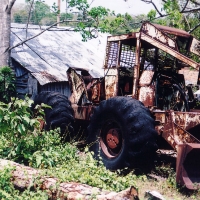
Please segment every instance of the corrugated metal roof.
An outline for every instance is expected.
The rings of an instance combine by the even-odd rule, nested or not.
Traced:
[[[32,74],[39,82],[42,85],[52,82],[66,81],[67,79],[66,72],[69,67],[76,68],[82,68],[88,70],[91,75],[96,76],[93,78],[98,78],[103,76],[103,62],[105,53],[107,34],[99,34],[98,38],[90,40],[86,42],[81,42],[82,38],[80,34],[81,33],[70,31],[58,31],[58,28],[50,28],[52,29],[43,33],[37,37],[29,41],[24,44],[19,46],[12,50],[11,57],[13,58],[29,71],[32,73]],[[11,46],[15,45],[25,39],[26,35],[26,25],[18,24],[12,24],[11,33]],[[29,25],[28,34],[28,38],[37,34],[41,32],[39,26]],[[64,28],[59,28],[61,30]]]

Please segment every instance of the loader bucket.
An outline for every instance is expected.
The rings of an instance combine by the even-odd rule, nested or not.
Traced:
[[[177,153],[176,172],[176,180],[178,184],[185,185],[188,189],[197,190],[195,189],[200,189],[200,144],[192,143],[187,143],[183,144],[179,144],[177,148]]]

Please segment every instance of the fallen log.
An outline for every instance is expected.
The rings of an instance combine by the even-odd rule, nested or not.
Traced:
[[[84,184],[73,182],[69,182],[61,183],[57,178],[45,176],[41,176],[41,171],[36,169],[19,164],[8,160],[0,159],[0,170],[5,169],[3,168],[10,166],[15,168],[12,172],[12,181],[15,187],[19,189],[24,190],[31,187],[35,189],[39,187],[42,190],[46,191],[50,199],[72,200],[79,199],[85,200],[89,199],[108,200],[129,200],[138,199],[138,195],[137,191],[133,186],[129,188],[118,193],[116,192],[105,191],[98,188],[94,187]]]

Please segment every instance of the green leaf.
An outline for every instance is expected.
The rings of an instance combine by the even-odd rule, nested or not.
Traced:
[[[20,134],[21,132],[21,134],[25,132],[25,128],[24,124],[18,124],[18,125],[17,129]]]
[[[29,124],[31,120],[30,119],[28,116],[24,116],[22,117],[24,121],[28,124]]]
[[[38,168],[41,164],[43,159],[43,156],[39,155],[37,155],[36,158],[36,165]]]

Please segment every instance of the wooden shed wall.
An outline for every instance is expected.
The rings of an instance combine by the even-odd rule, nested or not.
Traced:
[[[15,73],[15,83],[17,95],[18,98],[24,99],[25,95],[28,94],[28,84],[29,72],[24,68],[17,62],[13,59],[12,60],[12,68],[14,69]]]
[[[65,95],[69,97],[71,94],[70,87],[69,89],[69,84],[67,81],[63,82],[54,82],[43,85],[40,85],[38,81],[32,76],[30,72],[23,67],[17,62],[13,59],[12,60],[12,65],[15,71],[16,82],[14,83],[16,84],[17,96],[19,98],[24,99],[25,95],[27,95],[31,98],[35,98],[33,97],[42,91],[55,91]]]
[[[40,91],[38,92],[45,91],[55,91],[65,95],[68,97],[70,97],[71,93],[71,91],[69,87],[69,83],[67,82],[52,82],[54,83],[49,83],[42,86],[40,84],[38,90]]]

